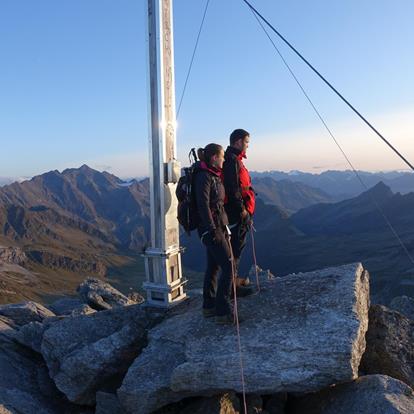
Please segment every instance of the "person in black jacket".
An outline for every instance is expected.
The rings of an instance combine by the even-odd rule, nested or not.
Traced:
[[[203,294],[203,313],[205,317],[216,316],[216,322],[225,324],[233,322],[230,298],[233,270],[231,246],[229,236],[227,215],[224,208],[225,190],[222,182],[221,173],[224,160],[224,150],[219,144],[209,144],[203,149],[198,149],[198,156],[200,160],[195,171],[195,197],[199,219],[198,232],[202,242],[206,246],[207,256],[207,266],[204,277]],[[217,284],[217,276],[220,267],[221,273]]]

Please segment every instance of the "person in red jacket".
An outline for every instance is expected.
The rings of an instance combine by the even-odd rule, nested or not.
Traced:
[[[246,237],[252,223],[252,219],[255,209],[255,193],[251,184],[251,178],[248,171],[243,162],[246,157],[246,153],[249,146],[250,138],[250,133],[243,129],[235,129],[230,136],[230,144],[227,148],[225,154],[225,161],[223,167],[224,184],[226,193],[225,204],[225,209],[228,217],[231,234],[231,242],[237,275],[241,256],[246,243]]]

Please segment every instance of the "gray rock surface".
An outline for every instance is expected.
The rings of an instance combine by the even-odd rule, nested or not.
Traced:
[[[400,381],[387,376],[378,375],[362,376],[351,383],[334,386],[321,392],[303,397],[290,404],[289,412],[293,414],[404,414],[410,414],[414,413],[414,394],[412,389],[407,385]]]
[[[374,305],[370,307],[369,316],[369,328],[366,336],[367,346],[361,362],[361,371],[366,374],[384,374],[400,380],[414,388],[414,320],[408,319],[400,313],[380,305]]]
[[[118,387],[123,376],[130,365],[139,353],[142,347],[146,345],[146,328],[152,322],[146,311],[141,305],[133,305],[81,316],[65,318],[50,325],[43,334],[41,352],[48,366],[50,375],[58,387],[67,397],[71,401],[78,404],[94,405],[96,392],[100,390],[114,390]]]
[[[105,310],[128,305],[132,305],[143,302],[143,298],[138,302],[127,297],[107,283],[95,278],[88,278],[78,286],[77,291],[82,302],[87,304],[97,310]]]
[[[17,331],[15,330],[19,327],[12,320],[4,316],[0,316],[0,340],[7,342],[8,342],[12,341],[15,336]]]
[[[14,321],[17,325],[22,326],[28,323],[36,321],[41,322],[46,318],[55,316],[55,314],[44,306],[35,302],[30,301],[14,304],[0,305],[0,315],[4,316]]]
[[[44,331],[47,329],[47,325],[39,322],[31,322],[23,326],[15,332],[15,340],[21,344],[27,347],[40,354],[41,352],[41,344]]]
[[[400,296],[392,299],[390,303],[390,308],[399,312],[408,318],[412,320],[414,320],[414,299],[410,297],[406,296]]]
[[[87,304],[83,304],[83,305],[71,311],[70,316],[75,316],[86,315],[91,314],[97,312],[96,310],[92,308],[88,305]]]
[[[240,326],[241,342],[246,388],[247,393],[269,394],[281,392],[310,392],[319,390],[334,383],[349,381],[357,377],[360,360],[365,348],[365,335],[368,325],[369,293],[369,276],[360,263],[268,280],[263,284],[260,294],[238,299],[240,316],[244,319]],[[117,393],[121,403],[128,413],[148,413],[165,405],[193,395],[211,395],[232,390],[241,393],[240,364],[236,334],[234,326],[217,326],[212,319],[203,319],[201,312],[201,300],[194,297],[181,314],[179,310],[149,332],[149,343],[132,365]]]
[[[103,392],[99,391],[96,395],[96,407],[95,414],[126,414],[120,403],[116,394]]]
[[[42,359],[27,348],[16,343],[12,340],[12,336],[5,337],[0,334],[0,412],[8,413],[41,414],[54,414],[70,412],[71,405],[63,400],[63,396],[56,388],[48,376],[47,369]],[[64,407],[68,408],[68,412]]]
[[[75,316],[83,314],[88,314],[97,311],[93,309],[88,305],[84,303],[79,299],[75,298],[70,298],[66,297],[68,298],[63,298],[56,301],[49,305],[49,309],[57,315],[64,316]]]

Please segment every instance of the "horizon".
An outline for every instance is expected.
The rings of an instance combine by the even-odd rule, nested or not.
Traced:
[[[21,183],[25,181],[29,181],[34,178],[51,172],[56,171],[60,174],[63,174],[67,170],[71,169],[78,170],[84,166],[85,166],[100,173],[107,173],[115,176],[125,182],[128,182],[132,180],[136,180],[141,181],[149,178],[149,175],[135,176],[119,176],[110,171],[103,169],[100,170],[92,167],[86,164],[83,164],[78,167],[70,167],[62,169],[52,169],[32,176],[18,177],[14,177],[0,176],[0,187],[12,184],[16,182]],[[288,174],[292,176],[298,173],[303,174],[321,175],[325,173],[334,172],[353,173],[353,170],[349,169],[330,169],[318,172],[312,172],[300,170],[291,170],[287,171],[276,169],[272,169],[268,170],[252,170],[249,172],[253,174],[280,173]],[[363,170],[357,170],[358,173],[371,174],[389,174],[393,173],[404,174],[413,174],[414,172],[409,169],[401,169],[399,170],[379,170],[375,171]]]
[[[0,5],[0,33],[6,41],[0,47],[4,63],[0,78],[0,108],[4,119],[0,126],[2,149],[0,156],[0,177],[32,177],[54,169],[63,170],[72,166],[86,164],[98,170],[105,170],[122,178],[148,175],[147,63],[145,2],[126,1],[121,5],[91,0],[87,2],[76,0],[66,4],[46,0],[36,5],[27,0]],[[214,141],[224,143],[233,129],[241,127],[251,132],[251,144],[246,165],[251,170],[303,171],[313,173],[331,170],[347,170],[349,166],[313,113],[247,9],[236,0],[219,3],[211,1],[178,123],[177,135],[178,157],[185,167],[189,149]],[[368,0],[362,4],[356,0],[335,4],[327,0],[289,4],[255,0],[254,4],[408,159],[414,161],[414,106],[412,102],[414,59],[410,52],[414,31],[410,17],[414,12],[414,2],[401,1],[398,8],[384,0]],[[358,171],[390,171],[404,169],[405,165],[282,45],[282,52],[302,82]],[[180,96],[206,1],[174,0],[174,23],[176,78],[176,101]],[[394,30],[383,32],[384,20]]]

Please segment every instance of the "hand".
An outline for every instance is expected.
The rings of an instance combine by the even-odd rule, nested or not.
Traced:
[[[252,216],[245,208],[242,212],[241,217],[241,223],[248,226],[249,228],[253,223]]]

